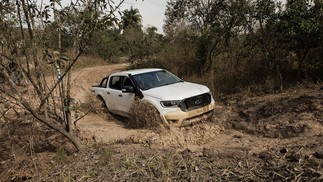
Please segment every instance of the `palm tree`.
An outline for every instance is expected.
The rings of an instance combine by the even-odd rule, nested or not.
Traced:
[[[133,9],[132,5],[131,8],[128,10],[124,10],[123,12],[123,16],[121,18],[121,22],[122,28],[123,30],[127,29],[136,28],[141,28],[142,24],[141,25],[142,20],[142,16],[140,14],[138,9]]]
[[[146,28],[146,33],[147,31],[148,35],[154,35],[157,31],[158,30],[155,26],[151,26],[151,27]]]

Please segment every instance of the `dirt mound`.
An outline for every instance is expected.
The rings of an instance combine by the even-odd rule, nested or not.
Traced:
[[[233,108],[234,112],[226,126],[254,135],[259,135],[274,138],[287,138],[310,134],[320,133],[323,128],[323,92],[316,88],[312,89],[306,89],[296,92],[291,90],[284,93],[274,95],[270,95],[245,99],[233,102],[236,105],[230,106]]]

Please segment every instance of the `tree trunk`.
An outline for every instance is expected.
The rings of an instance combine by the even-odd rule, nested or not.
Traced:
[[[214,77],[214,64],[212,59],[209,59],[209,64],[207,70],[209,83],[208,83],[211,93],[214,94],[215,92]]]
[[[80,151],[82,151],[84,148],[83,144],[81,142],[78,138],[74,136],[70,133],[66,131],[63,127],[64,126],[58,125],[55,123],[57,122],[51,119],[47,120],[46,119],[46,118],[32,109],[26,101],[22,101],[23,106],[37,119],[42,123],[46,125],[52,129],[60,133],[68,139],[75,147],[77,149]]]
[[[214,64],[213,57],[212,55],[216,52],[218,52],[217,49],[219,45],[218,41],[217,43],[214,43],[214,44],[210,50],[209,50],[207,59],[208,61],[207,69],[206,72],[207,72],[209,77],[208,81],[209,81],[208,85],[210,89],[212,94],[215,94],[215,90],[214,77]]]

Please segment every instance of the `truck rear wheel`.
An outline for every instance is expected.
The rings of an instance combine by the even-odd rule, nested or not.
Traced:
[[[98,98],[101,104],[101,107],[108,110],[108,108],[104,99],[100,96],[96,97]]]
[[[114,114],[111,112],[110,111],[106,104],[105,100],[101,97],[103,96],[98,95],[100,96],[97,96],[97,100],[100,102],[97,102],[96,106],[94,106],[94,112],[98,113],[102,113],[100,114],[104,113],[108,119],[109,120],[114,120],[115,118],[114,119]]]
[[[100,113],[105,113],[109,110],[108,109],[104,100],[101,96],[97,96],[96,98],[96,102],[95,100],[92,106],[92,112],[99,114]]]

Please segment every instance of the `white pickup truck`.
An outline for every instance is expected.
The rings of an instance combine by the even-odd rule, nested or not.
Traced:
[[[96,86],[92,86],[92,91],[104,104],[108,109],[112,113],[126,117],[130,117],[130,108],[135,97],[145,100],[152,104],[158,111],[162,120],[166,125],[179,126],[183,126],[205,119],[212,117],[213,111],[215,107],[215,103],[210,91],[206,86],[184,81],[166,70],[153,68],[154,69],[140,69],[124,71],[112,74],[102,79],[100,84]]]

